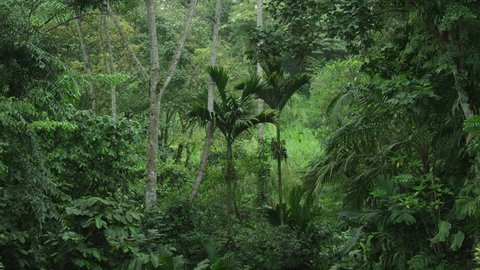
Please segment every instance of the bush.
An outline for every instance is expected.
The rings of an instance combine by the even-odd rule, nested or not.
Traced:
[[[44,256],[37,259],[39,264],[48,269],[176,269],[186,264],[182,256],[173,256],[173,250],[161,244],[161,236],[156,230],[142,230],[141,221],[144,215],[134,203],[117,199],[104,199],[96,197],[86,197],[75,200],[65,208],[65,227],[59,233],[48,233],[41,249]]]
[[[273,226],[265,222],[256,222],[248,224],[241,224],[242,226],[236,226],[233,232],[232,249],[236,251],[236,256],[242,265],[250,267],[249,269],[269,270],[292,269],[307,269],[311,267],[314,260],[315,248],[312,242],[304,235],[293,230],[286,226]]]

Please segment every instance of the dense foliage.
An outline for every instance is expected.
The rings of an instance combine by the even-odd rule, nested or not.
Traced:
[[[186,33],[183,18],[189,18],[190,1],[123,1],[7,0],[0,2],[0,269],[187,269],[206,270],[235,269],[283,270],[292,269],[352,269],[445,270],[480,269],[480,89],[480,34],[480,2],[473,0],[321,0],[219,1],[200,1],[195,8],[191,32]],[[152,146],[147,134],[152,114],[152,93],[147,92],[157,71],[160,88],[171,74],[168,90],[159,102],[158,145],[154,207],[145,207],[147,153]],[[205,123],[214,131],[204,176],[194,200],[189,198],[202,157]],[[151,30],[145,4],[154,3],[155,30],[158,37],[158,71],[153,64]],[[211,36],[220,6],[218,46],[214,46]],[[257,133],[258,124],[263,124],[263,132]],[[185,47],[177,44],[185,36]]]

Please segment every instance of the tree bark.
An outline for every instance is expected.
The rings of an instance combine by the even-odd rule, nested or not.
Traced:
[[[257,24],[257,28],[259,28],[263,27],[263,0],[257,0],[256,3],[256,13],[257,15],[256,20]],[[260,143],[262,143],[264,139],[264,124],[258,124],[257,129],[258,127],[258,134]],[[260,55],[257,55],[257,75],[260,77],[264,76],[263,75],[263,70],[260,64],[258,57]],[[259,112],[263,111],[264,107],[264,102],[262,99],[258,99],[258,110]],[[257,45],[257,49],[258,51],[261,45],[262,45],[262,41],[259,41]]]
[[[283,226],[284,223],[284,212],[283,203],[284,193],[282,175],[281,162],[282,158],[281,143],[281,133],[279,124],[278,123],[276,127],[277,149],[277,165],[278,185],[279,204],[279,208],[280,222]]]
[[[227,162],[226,174],[225,176],[227,188],[226,200],[227,206],[227,225],[230,229],[232,223],[231,221],[231,217],[234,210],[233,197],[234,196],[233,191],[233,187],[232,185],[235,180],[235,171],[233,161],[233,156],[232,143],[228,141],[227,142],[227,158],[226,156]]]
[[[211,121],[209,121],[206,126],[206,134],[205,141],[202,153],[200,164],[189,199],[191,204],[198,193],[201,183],[205,174],[209,156],[210,152],[210,148],[213,141],[213,125]],[[217,55],[219,39],[219,30],[221,22],[222,6],[222,0],[217,0],[216,3],[214,23],[212,35],[212,42],[210,64],[215,67],[217,60]],[[214,111],[214,93],[215,85],[212,79],[208,90],[208,101],[207,108],[211,115]]]
[[[101,26],[103,34],[105,38],[108,55],[106,63],[107,71],[109,75],[112,75],[114,71],[113,49],[112,47],[110,33],[108,24],[109,10],[109,5],[107,0],[102,0],[101,22]],[[112,84],[111,89],[111,112],[113,119],[116,119],[117,115],[116,92],[116,88]]]
[[[91,65],[90,60],[86,46],[84,41],[82,28],[81,25],[80,13],[77,9],[75,12],[76,20],[75,18],[76,28],[80,45],[80,48],[84,65],[84,71],[87,75],[91,75]],[[88,81],[88,85],[91,102],[91,108],[94,113],[95,113],[97,109],[96,106],[97,102],[96,101],[96,92],[94,87],[91,81],[89,79]]]
[[[149,89],[150,95],[149,122],[148,131],[147,157],[146,172],[146,181],[145,204],[146,208],[151,208],[156,204],[157,196],[156,192],[157,182],[157,168],[158,138],[159,116],[159,95],[157,94],[157,90],[159,82],[159,61],[157,31],[155,13],[155,7],[154,0],[146,0],[147,17],[147,21],[150,49],[150,62],[151,68]]]
[[[124,46],[129,52],[133,60],[140,72],[145,81],[148,81],[149,79],[147,72],[134,51],[128,42],[115,14],[111,13],[113,22],[117,32],[119,35],[122,41]]]
[[[189,31],[192,23],[198,0],[191,0],[189,10],[185,19],[184,28],[182,32],[174,55],[169,66],[166,78],[162,86],[159,91],[159,68],[158,45],[156,29],[155,8],[153,0],[146,0],[148,29],[150,44],[150,53],[152,72],[150,83],[150,99],[149,122],[148,132],[147,159],[147,168],[146,172],[147,176],[146,207],[149,208],[156,204],[157,196],[156,192],[157,180],[157,170],[158,162],[157,158],[158,150],[158,140],[159,118],[162,98],[172,79],[179,62],[186,40]]]

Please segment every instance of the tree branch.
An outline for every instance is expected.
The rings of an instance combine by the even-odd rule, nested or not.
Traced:
[[[84,17],[92,15],[97,15],[101,14],[97,12],[92,12],[90,13],[86,13],[76,16],[70,18],[65,21],[62,22],[46,30],[44,33],[47,33],[53,30],[70,22],[71,21]]]

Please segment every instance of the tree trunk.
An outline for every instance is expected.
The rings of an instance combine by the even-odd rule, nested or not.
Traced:
[[[161,98],[167,89],[173,77],[175,71],[177,67],[188,35],[197,6],[198,0],[191,0],[187,16],[184,23],[184,28],[181,34],[179,42],[177,46],[176,50],[169,67],[166,78],[159,92],[160,100],[161,102]]]
[[[189,167],[190,160],[192,152],[192,147],[191,147],[187,145],[186,148],[186,159],[185,157],[184,167],[187,168]]]
[[[116,16],[112,13],[111,12],[113,22],[116,29],[122,41],[124,46],[129,52],[132,58],[132,59],[136,65],[145,81],[149,81],[149,77],[144,67],[138,58],[135,52],[129,44],[121,27]]]
[[[184,146],[181,142],[178,146],[176,155],[175,159],[175,163],[177,164],[181,161],[182,157],[183,150],[184,148]]]
[[[257,173],[258,188],[257,193],[257,206],[262,206],[266,200],[265,182],[267,181],[266,175],[269,170],[270,165],[268,163],[263,157],[265,145],[264,124],[260,124],[256,126],[258,130],[259,150],[259,170]],[[263,0],[256,0],[256,18],[257,28],[263,28]],[[257,44],[257,66],[256,68],[257,76],[262,77],[263,75],[263,70],[260,63],[260,48],[263,42],[262,40],[259,40]],[[264,109],[264,102],[261,98],[257,99],[258,113],[262,112]]]
[[[206,134],[205,141],[202,153],[200,164],[194,183],[194,185],[190,194],[189,200],[191,204],[192,203],[199,191],[200,186],[206,171],[208,160],[208,159],[210,152],[210,148],[212,144],[213,138],[213,127],[212,122],[209,121],[206,126]]]
[[[233,190],[232,195],[233,207],[237,218],[241,223],[242,219],[242,218],[238,208],[237,201],[236,202],[237,187],[238,179],[235,177],[233,181]]]
[[[147,157],[147,168],[146,172],[147,176],[146,207],[149,208],[155,204],[157,199],[156,189],[157,183],[157,166],[159,117],[162,98],[170,83],[176,69],[189,32],[196,8],[198,0],[191,0],[189,10],[185,20],[184,27],[174,55],[169,66],[166,78],[162,86],[159,91],[159,67],[158,46],[155,15],[155,8],[153,0],[146,0],[148,29],[150,44],[150,53],[152,72],[150,83],[150,100],[149,121],[148,134]]]
[[[159,62],[157,32],[155,13],[154,14],[155,8],[154,0],[146,0],[148,30],[150,47],[150,59],[151,69],[149,90],[150,94],[149,122],[148,131],[147,157],[146,172],[146,183],[145,204],[146,208],[151,208],[156,204],[157,196],[156,192],[157,180],[157,168],[158,138],[159,116],[159,96],[157,93],[157,89],[159,81]]]
[[[257,28],[259,28],[263,27],[263,0],[257,0],[256,4],[257,24]],[[262,143],[264,139],[264,124],[258,124],[257,129],[258,127],[258,134],[260,143]],[[259,55],[257,52],[257,75],[260,77],[264,76],[263,75],[263,70],[258,59]],[[262,99],[258,99],[258,112],[262,112],[264,108],[264,102]],[[259,41],[257,45],[257,50],[259,49],[263,42],[264,41]]]
[[[206,136],[199,168],[194,182],[194,185],[190,194],[190,202],[191,204],[198,193],[201,183],[205,174],[211,145],[213,141],[213,125],[211,121],[209,121],[206,126]],[[214,24],[213,28],[212,37],[212,43],[210,64],[213,66],[216,66],[220,23],[221,25],[222,0],[217,0],[216,3]],[[208,90],[208,101],[207,108],[211,115],[214,111],[214,93],[215,85],[212,79],[210,82],[210,86]]]
[[[278,186],[279,204],[279,208],[280,222],[283,226],[284,222],[284,213],[283,202],[284,194],[283,185],[281,163],[282,158],[281,143],[281,135],[280,126],[278,123],[276,127],[277,147],[277,166]]]
[[[169,111],[168,110],[165,114],[165,121],[162,128],[160,128],[160,142],[164,147],[168,147],[169,143],[170,126],[170,122],[171,122],[175,115],[175,111],[173,110]]]
[[[83,32],[81,26],[80,12],[77,9],[75,12],[76,19],[75,20],[78,37],[79,40],[82,57],[84,64],[84,70],[87,75],[91,75],[91,65],[90,60],[86,46],[83,37]],[[91,81],[89,80],[88,79],[88,84],[90,97],[91,101],[91,108],[94,113],[95,113],[97,109],[96,106],[96,92],[94,87]]]
[[[476,109],[474,103],[471,101],[467,92],[465,89],[465,83],[460,72],[461,69],[460,64],[456,63],[455,62],[453,74],[455,82],[455,86],[459,97],[460,110],[461,110],[465,119],[471,117],[476,114],[475,111]],[[474,137],[473,133],[468,133],[466,139],[466,143],[467,145],[471,142]]]
[[[107,0],[103,0],[102,3],[101,26],[103,34],[105,38],[108,55],[106,63],[107,71],[109,75],[112,75],[114,71],[113,56],[113,51],[111,41],[110,33],[108,24],[109,10],[109,5]],[[111,112],[113,119],[116,119],[117,115],[116,92],[116,88],[112,84],[111,89]]]
[[[258,150],[257,175],[257,195],[255,204],[258,208],[262,207],[265,203],[267,199],[267,195],[266,189],[268,181],[270,174],[270,166],[269,157],[267,153],[267,143],[264,141],[259,141]]]
[[[227,188],[226,196],[227,210],[227,226],[231,228],[231,217],[233,213],[234,209],[233,198],[234,194],[233,193],[233,185],[232,185],[235,180],[235,171],[233,161],[233,157],[232,142],[227,141],[227,155],[226,159],[227,163],[226,174],[225,176]]]

